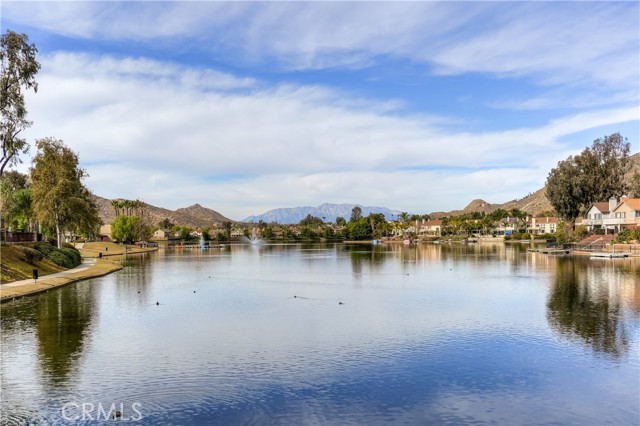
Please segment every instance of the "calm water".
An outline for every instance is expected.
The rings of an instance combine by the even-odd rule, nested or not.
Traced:
[[[496,245],[418,246],[269,245],[257,247],[236,245],[222,250],[182,252],[163,251],[130,261],[122,272],[1,306],[2,425],[112,424],[104,418],[118,409],[129,424],[160,425],[234,425],[257,424],[310,425],[446,424],[551,425],[638,425],[640,417],[640,260],[597,260],[526,253],[525,247]]]

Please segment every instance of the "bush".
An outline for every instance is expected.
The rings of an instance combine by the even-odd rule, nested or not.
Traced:
[[[65,268],[69,269],[74,267],[73,260],[69,257],[62,251],[57,249],[50,253],[47,258],[56,264]]]
[[[24,255],[26,262],[33,265],[36,262],[41,261],[43,258],[43,254],[39,251],[34,249],[34,248],[22,246],[20,249]]]
[[[66,247],[59,250],[72,260],[73,264],[73,267],[80,265],[82,261],[80,253],[74,248]]]
[[[50,244],[46,242],[37,242],[33,247],[33,248],[41,253],[46,257],[50,254],[56,250],[56,248]]]
[[[633,239],[633,236],[631,230],[627,229],[623,229],[618,235],[618,236],[614,241],[614,243],[624,243],[628,242]]]

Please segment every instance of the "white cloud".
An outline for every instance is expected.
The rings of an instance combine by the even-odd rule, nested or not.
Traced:
[[[445,75],[478,72],[507,76],[527,76],[542,84],[601,85],[619,90],[638,87],[638,2],[288,2],[10,2],[3,2],[3,20],[42,28],[65,35],[92,39],[129,40],[157,45],[165,44],[224,57],[227,61],[249,63],[259,62],[290,69],[316,69],[338,67],[367,67],[389,57],[426,65]]]
[[[315,204],[322,202],[358,202],[420,213],[461,207],[472,198],[483,197],[492,202],[503,202],[539,188],[550,167],[570,150],[560,142],[564,136],[605,125],[638,120],[638,108],[614,108],[558,118],[541,127],[467,133],[455,129],[455,118],[408,115],[393,102],[354,99],[350,94],[319,86],[269,85],[260,81],[240,78],[211,69],[196,69],[160,61],[81,54],[60,53],[43,57],[39,92],[26,99],[34,125],[27,134],[30,138],[53,136],[60,138],[79,154],[82,163],[91,175],[87,183],[99,196],[143,198],[146,202],[171,209],[199,202],[237,220],[276,207]]]

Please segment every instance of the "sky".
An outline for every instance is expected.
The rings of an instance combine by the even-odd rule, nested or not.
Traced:
[[[23,135],[33,144],[39,138],[55,136],[76,152],[89,175],[84,184],[97,195],[107,198],[139,199],[156,206],[175,209],[198,203],[237,221],[279,207],[314,206],[327,202],[382,206],[417,214],[463,208],[476,197],[499,204],[541,189],[552,166],[615,131],[628,138],[634,153],[640,149],[640,3],[636,1],[515,2],[345,2],[77,1],[1,1],[0,28],[26,34],[39,50],[38,92],[25,95],[31,126]],[[35,152],[35,145],[20,167],[26,171]]]

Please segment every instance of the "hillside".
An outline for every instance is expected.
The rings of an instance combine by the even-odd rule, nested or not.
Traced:
[[[230,220],[215,210],[209,209],[197,204],[184,208],[181,208],[174,211],[147,204],[144,213],[149,223],[156,225],[161,221],[166,218],[176,225],[186,226],[198,228],[207,227]],[[96,203],[101,220],[106,224],[111,223],[116,218],[116,214],[110,200],[101,197],[95,196]]]
[[[352,211],[355,206],[359,206],[362,210],[362,215],[367,216],[371,213],[382,213],[389,220],[401,213],[384,207],[368,206],[363,206],[355,204],[335,204],[325,203],[316,207],[304,206],[305,207],[282,208],[271,210],[263,214],[245,218],[242,222],[257,222],[261,220],[267,223],[276,222],[280,224],[297,224],[308,215],[320,218],[325,222],[335,222],[337,217],[342,217],[349,221]]]
[[[437,218],[480,212],[488,213],[500,209],[509,210],[515,208],[533,215],[538,215],[544,212],[553,211],[553,207],[546,197],[546,186],[520,199],[513,200],[498,204],[492,204],[480,199],[472,200],[463,210],[456,210],[448,212],[437,212],[431,213],[432,217]],[[625,181],[629,183],[634,173],[640,172],[640,152],[630,156],[629,167],[625,175]]]

